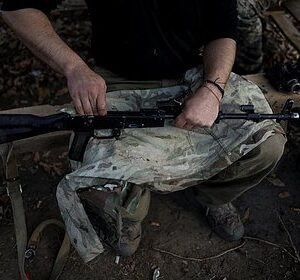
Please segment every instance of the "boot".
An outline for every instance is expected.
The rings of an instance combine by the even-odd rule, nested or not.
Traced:
[[[150,192],[137,186],[133,186],[127,191],[116,190],[112,192],[101,191],[93,189],[80,192],[79,196],[89,218],[100,239],[116,251],[117,255],[126,256],[130,256],[135,253],[139,245],[141,238],[141,223],[147,214],[148,212],[150,201]]]

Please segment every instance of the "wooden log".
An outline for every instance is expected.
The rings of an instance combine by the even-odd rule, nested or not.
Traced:
[[[297,21],[300,22],[300,1],[298,0],[291,0],[293,1],[288,1],[283,4],[284,7],[288,10],[290,14],[292,14]]]
[[[300,107],[300,94],[296,94],[286,93],[276,90],[269,82],[268,80],[263,73],[258,73],[260,74],[245,75],[244,77],[258,85],[262,90],[271,107],[275,113],[279,113],[288,98],[292,98],[295,102],[295,107]]]
[[[294,46],[300,53],[300,33],[296,27],[293,24],[284,11],[274,11],[268,13],[273,20],[279,28],[287,38]]]

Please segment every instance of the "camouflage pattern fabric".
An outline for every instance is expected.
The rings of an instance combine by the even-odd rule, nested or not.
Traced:
[[[170,120],[165,128],[125,129],[119,140],[100,140],[94,137],[89,143],[82,163],[72,162],[73,172],[65,177],[60,183],[57,190],[58,203],[71,241],[85,262],[89,261],[103,251],[103,247],[85,212],[76,192],[77,190],[90,187],[101,189],[105,191],[119,191],[119,185],[124,190],[127,185],[134,184],[159,192],[167,193],[177,191],[200,183],[214,176],[263,142],[269,137],[277,132],[282,132],[281,127],[272,120],[268,120],[258,123],[241,120],[226,120],[214,125],[211,129],[205,128],[198,128],[190,130],[181,129],[174,127],[174,121]],[[198,88],[202,81],[200,69],[190,69],[185,76],[185,82],[181,85],[163,88],[144,90],[121,90],[108,93],[108,104],[109,110],[138,110],[142,108],[155,108],[157,100],[167,100],[180,95],[190,88],[193,92]],[[259,88],[254,84],[237,75],[232,73],[226,88],[226,92],[220,108],[224,112],[238,112],[241,104],[254,104],[257,112],[272,113],[271,108]],[[108,132],[98,131],[99,135]],[[117,207],[115,215],[119,215]]]
[[[237,51],[236,64],[237,70],[241,73],[252,73],[257,72],[261,69],[263,60],[262,39],[262,23],[258,13],[255,8],[258,2],[254,0],[237,0],[238,14],[238,44]]]
[[[237,0],[238,16],[238,45],[236,63],[236,70],[240,73],[254,73],[260,71],[262,67],[263,59],[263,40],[262,36],[263,32],[263,27],[262,23],[263,13],[269,9],[279,5],[285,0]]]

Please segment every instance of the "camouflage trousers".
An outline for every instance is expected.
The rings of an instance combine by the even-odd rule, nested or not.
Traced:
[[[260,182],[274,167],[281,157],[286,139],[283,130],[276,122],[269,120],[258,123],[242,120],[224,120],[210,128],[179,129],[174,126],[173,120],[170,120],[164,128],[125,129],[119,140],[102,140],[94,138],[89,143],[82,163],[71,162],[74,171],[66,176],[57,187],[57,199],[71,242],[85,261],[89,261],[103,251],[103,246],[88,218],[77,194],[78,190],[90,188],[114,194],[104,202],[105,211],[117,222],[117,227],[121,227],[123,218],[141,221],[144,217],[149,204],[149,190],[164,193],[177,191],[196,186],[202,203],[218,205],[233,200],[247,190]],[[173,99],[190,89],[193,93],[202,83],[201,68],[190,69],[180,80],[170,80],[139,82],[126,80],[106,71],[98,69],[107,82],[109,91],[107,95],[108,109],[122,111],[136,111],[142,108],[155,108],[157,101]],[[232,72],[225,90],[225,96],[220,107],[223,112],[238,112],[241,104],[253,104],[258,112],[272,113],[271,109],[263,94],[257,86]],[[106,131],[97,131],[97,135],[106,135]]]
[[[242,193],[255,186],[266,176],[272,171],[277,164],[283,153],[286,139],[280,128],[278,132],[265,140],[265,141],[235,162],[211,178],[195,187],[198,194],[197,200],[206,205],[221,205],[232,201],[241,195]],[[138,81],[129,81],[103,68],[97,67],[96,71],[107,81],[108,91],[116,91],[126,89],[137,89],[162,88],[182,83],[183,80]],[[127,216],[136,221],[135,215],[140,218],[139,211],[144,212],[144,208],[148,209],[151,197],[140,188],[140,196],[148,197],[141,203],[137,204],[138,206],[134,211],[127,209],[131,215]]]

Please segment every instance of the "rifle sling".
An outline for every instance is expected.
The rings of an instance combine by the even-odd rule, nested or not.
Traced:
[[[19,182],[18,171],[16,159],[13,149],[12,143],[0,145],[0,168],[5,179],[7,192],[10,198],[13,212],[14,223],[17,247],[18,261],[19,272],[21,280],[29,280],[25,272],[25,256],[28,251],[27,249],[27,231],[24,207],[23,203],[21,186]],[[70,249],[70,241],[66,232],[64,238],[64,239],[57,256],[51,273],[49,279],[50,280],[54,280],[58,279],[65,265]],[[34,247],[34,251],[36,250],[43,230],[50,225],[55,225],[65,230],[64,224],[57,220],[51,219],[43,222],[34,230],[28,243],[28,248],[31,249]]]
[[[3,172],[5,176],[6,184],[7,191],[10,198],[13,212],[16,239],[18,256],[18,262],[20,277],[21,280],[27,280],[27,278],[24,267],[25,259],[25,253],[27,242],[27,232],[23,202],[21,192],[21,187],[19,183],[18,174],[18,170],[16,162],[16,158],[13,150],[13,146],[10,142],[10,144],[4,144],[0,146],[1,162]]]
[[[65,233],[63,241],[58,253],[53,267],[50,275],[49,280],[57,280],[62,272],[67,260],[69,253],[71,245],[69,238],[67,233],[66,232]],[[62,222],[55,219],[48,219],[39,224],[34,231],[31,236],[28,242],[28,251],[33,250],[32,258],[35,254],[35,252],[38,247],[40,239],[41,239],[42,232],[50,225],[54,225],[64,230],[65,231],[65,226]]]

